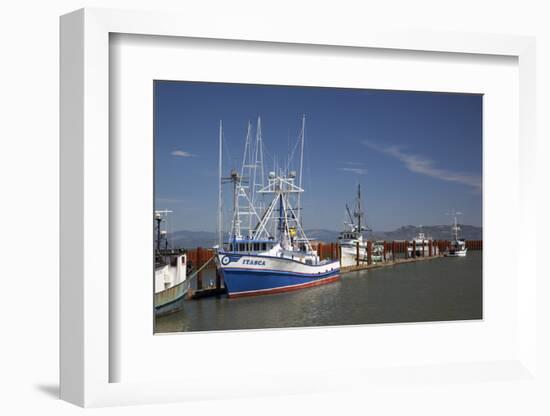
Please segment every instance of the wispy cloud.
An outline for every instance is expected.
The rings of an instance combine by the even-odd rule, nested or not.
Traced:
[[[445,181],[457,183],[471,187],[477,191],[481,191],[482,185],[482,179],[480,175],[470,174],[461,172],[457,172],[437,167],[436,162],[428,158],[421,155],[405,152],[402,147],[396,146],[383,146],[368,140],[363,140],[362,144],[370,148],[379,152],[398,159],[409,171]]]
[[[186,158],[191,157],[195,157],[196,155],[186,151],[179,150],[175,150],[171,152],[172,157],[173,156],[180,157],[184,157]]]
[[[361,162],[347,161],[346,161],[342,163],[345,163],[343,164],[354,166],[361,166],[365,164]]]
[[[362,168],[358,168],[343,167],[337,169],[341,171],[350,172],[359,175],[363,175],[367,174],[367,169]]]

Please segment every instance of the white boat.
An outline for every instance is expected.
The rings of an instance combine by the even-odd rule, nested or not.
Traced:
[[[371,256],[372,260],[373,263],[382,262],[392,257],[392,251],[387,249],[385,249],[385,241],[374,241],[373,244],[372,252]]]
[[[408,251],[408,256],[412,258],[413,250],[416,257],[429,256],[430,244],[432,247],[432,255],[436,254],[437,248],[433,243],[433,238],[425,235],[425,233],[421,231],[423,226],[420,226],[420,230],[416,236],[409,242]]]
[[[232,171],[229,178],[221,178],[222,166],[221,152],[223,135],[220,122],[220,158],[219,162],[220,182],[218,219],[219,241],[216,250],[216,262],[223,279],[229,297],[236,297],[284,292],[334,282],[340,278],[340,267],[338,261],[327,259],[322,261],[302,229],[301,193],[304,192],[301,183],[305,127],[304,117],[299,143],[301,151],[298,176],[296,172],[288,169],[292,159],[287,164],[286,169],[275,169],[268,173],[267,184],[264,184],[262,144],[261,137],[261,122],[258,118],[255,141],[253,142],[250,123],[248,129],[241,172]],[[233,216],[228,241],[222,242],[221,182],[233,184]],[[271,201],[263,205],[262,200],[267,197],[271,197]]]
[[[177,250],[171,250],[167,247],[167,231],[162,228],[162,224],[165,220],[166,215],[171,211],[164,210],[155,211],[156,233],[155,264],[154,291],[155,289],[154,301],[155,311],[156,315],[162,315],[180,309],[187,293],[190,287],[190,279],[187,278],[187,255]],[[163,249],[162,245],[163,241],[166,245]]]
[[[345,229],[340,234],[338,238],[338,242],[340,249],[340,262],[342,267],[347,267],[357,265],[358,260],[360,264],[367,262],[367,249],[368,241],[363,235],[363,231],[371,231],[363,223],[364,213],[362,209],[361,194],[361,189],[359,183],[353,214],[350,210],[348,204],[346,204],[346,210],[349,221],[345,221]]]
[[[462,214],[459,212],[454,212],[454,222],[451,228],[452,233],[454,238],[451,242],[449,247],[444,256],[453,257],[464,257],[467,255],[467,251],[466,242],[464,238],[458,239],[458,231],[461,231],[457,221],[457,216]]]

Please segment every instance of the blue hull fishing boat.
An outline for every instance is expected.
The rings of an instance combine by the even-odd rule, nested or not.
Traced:
[[[303,118],[301,134],[295,148],[300,147],[299,178],[295,170],[290,170],[291,157],[285,170],[275,169],[269,172],[266,184],[264,180],[261,129],[261,122],[258,118],[256,139],[252,140],[250,123],[248,129],[241,173],[233,171],[228,178],[221,178],[221,166],[222,130],[220,122],[220,185],[218,221],[219,243],[216,249],[216,259],[218,269],[223,278],[229,297],[236,297],[285,292],[334,282],[340,278],[340,265],[338,260],[320,259],[318,253],[314,250],[301,225],[301,194],[304,190],[301,185],[305,128],[305,118]],[[221,183],[233,183],[233,213],[228,241],[222,242]],[[266,203],[266,196],[271,199]]]

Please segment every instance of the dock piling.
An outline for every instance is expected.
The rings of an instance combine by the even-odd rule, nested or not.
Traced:
[[[196,269],[199,270],[202,265],[202,247],[198,247],[196,250]],[[202,284],[202,272],[199,272],[197,276],[197,290],[201,290],[203,285]]]
[[[221,289],[221,276],[219,271],[216,271],[216,289],[219,290]]]
[[[372,264],[372,241],[369,240],[367,243],[367,264],[370,265]]]

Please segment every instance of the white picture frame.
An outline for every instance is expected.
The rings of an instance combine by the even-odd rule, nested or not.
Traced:
[[[178,14],[92,9],[83,9],[61,17],[61,317],[61,398],[81,406],[97,406],[191,400],[195,398],[248,396],[284,392],[289,393],[333,391],[348,387],[351,379],[356,387],[378,381],[393,384],[392,377],[402,377],[395,370],[384,368],[364,374],[358,369],[329,370],[330,381],[315,382],[319,374],[290,374],[284,371],[261,380],[239,380],[221,395],[218,391],[232,379],[221,376],[214,383],[204,375],[195,373],[177,382],[110,382],[110,364],[118,358],[110,348],[110,286],[109,235],[110,171],[112,162],[109,157],[109,35],[114,33],[310,45],[330,45],[334,47],[375,48],[446,53],[517,56],[519,68],[519,134],[522,145],[519,150],[520,178],[520,222],[517,244],[536,240],[536,218],[528,213],[536,212],[532,178],[535,167],[535,43],[533,38],[503,35],[452,33],[406,32],[367,30],[331,33],[313,24],[306,31],[290,27],[281,32],[278,26],[267,24],[243,34],[234,32],[234,21],[207,27],[202,21]],[[497,372],[505,369],[507,375],[517,375],[517,381],[537,377],[535,292],[537,275],[533,253],[519,252],[518,263],[524,272],[518,296],[518,356],[499,365],[489,362],[473,363],[457,368],[451,363],[417,369],[420,378],[437,379],[434,375],[447,370],[449,379],[458,378],[468,381],[469,373],[494,367]],[[480,381],[472,376],[472,383]]]

